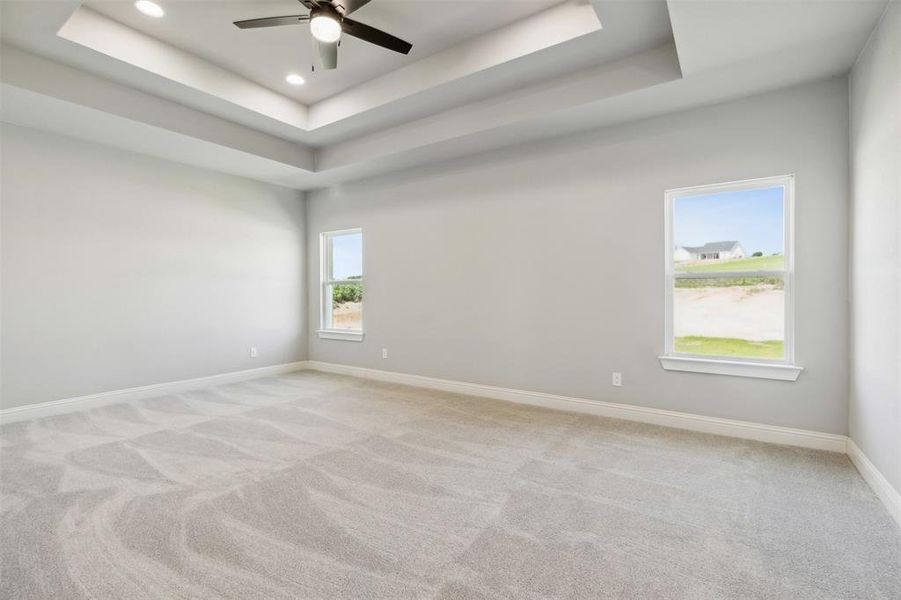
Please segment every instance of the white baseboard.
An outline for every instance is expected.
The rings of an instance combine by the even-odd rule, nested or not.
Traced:
[[[483,397],[531,405],[614,418],[751,440],[823,450],[846,454],[897,523],[901,526],[901,496],[848,436],[740,421],[651,408],[534,392],[358,367],[308,360],[306,367],[313,370]]]
[[[531,405],[608,417],[757,441],[845,453],[847,436],[747,422],[637,406],[570,397],[470,383],[314,361],[307,361],[308,368],[320,371],[489,398]]]
[[[889,513],[901,527],[901,493],[894,488],[857,445],[853,440],[849,439],[847,446],[847,454],[863,478],[870,486],[886,507]]]
[[[307,365],[306,361],[269,366],[196,378],[123,389],[5,409],[0,409],[0,423],[7,423],[61,414],[126,401],[131,401],[163,395],[183,392],[211,386],[233,383],[266,376],[287,373],[305,369]]]
[[[315,361],[301,361],[191,379],[135,387],[0,410],[0,422],[6,423],[54,415],[126,401],[131,401],[267,376],[307,369],[508,401],[517,403],[627,420],[745,439],[845,453],[847,448],[846,436],[685,413],[625,404],[621,404],[471,383]]]

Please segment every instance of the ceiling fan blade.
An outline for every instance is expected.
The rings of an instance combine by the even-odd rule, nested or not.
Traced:
[[[293,15],[289,16],[284,16],[244,20],[233,22],[237,27],[243,29],[257,28],[299,24],[309,20],[309,15]]]
[[[372,27],[350,19],[345,18],[342,22],[342,28],[343,32],[351,36],[399,53],[408,54],[412,47],[410,43]]]
[[[323,69],[335,69],[337,65],[338,42],[328,43],[322,42],[313,38],[314,48],[319,57],[320,67]]]
[[[334,0],[333,4],[343,16],[349,15],[370,2],[372,0]]]

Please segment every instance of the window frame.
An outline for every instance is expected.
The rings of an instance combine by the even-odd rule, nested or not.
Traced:
[[[670,189],[664,193],[665,224],[664,280],[665,300],[664,353],[659,359],[664,369],[671,370],[742,376],[795,381],[802,369],[795,364],[795,310],[794,215],[794,174]],[[726,192],[735,192],[783,186],[783,242],[784,270],[692,272],[681,278],[676,272],[674,260],[674,212],[676,199],[680,198]],[[764,359],[679,353],[674,350],[674,287],[676,279],[718,279],[734,277],[774,277],[782,277],[784,290],[784,357],[780,359]]]
[[[338,236],[358,234],[361,236],[361,265],[364,260],[364,250],[365,242],[362,227],[320,232],[320,326],[318,330],[318,338],[325,339],[352,341],[363,341],[365,322],[363,315],[365,300],[361,304],[361,329],[337,329],[331,326],[330,315],[330,306],[328,290],[330,286],[344,284],[363,284],[365,277],[365,265],[360,279],[332,279],[332,246],[329,241]]]

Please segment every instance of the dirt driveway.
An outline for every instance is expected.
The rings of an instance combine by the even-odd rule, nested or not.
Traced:
[[[362,325],[362,303],[358,302],[346,302],[334,307],[332,313],[333,323],[333,327],[337,329],[360,329]]]
[[[737,338],[756,341],[782,340],[784,335],[784,291],[773,286],[762,285],[757,286],[708,287],[704,288],[675,288],[674,293],[674,337],[695,336]]]

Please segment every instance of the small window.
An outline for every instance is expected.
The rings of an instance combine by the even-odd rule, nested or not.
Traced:
[[[789,372],[779,368],[793,364],[792,294],[793,264],[791,256],[793,177],[786,176],[666,191],[666,323],[665,356],[660,359],[666,368],[738,375],[743,374],[742,364],[754,365],[753,376],[769,377],[758,373],[776,373],[778,379],[795,379],[800,369],[794,368]],[[760,369],[761,365],[774,365],[774,369]],[[717,360],[720,366],[704,365]]]
[[[364,289],[363,274],[362,233],[360,229],[321,233],[321,327],[319,333],[321,338],[361,341],[363,336],[363,295]]]

